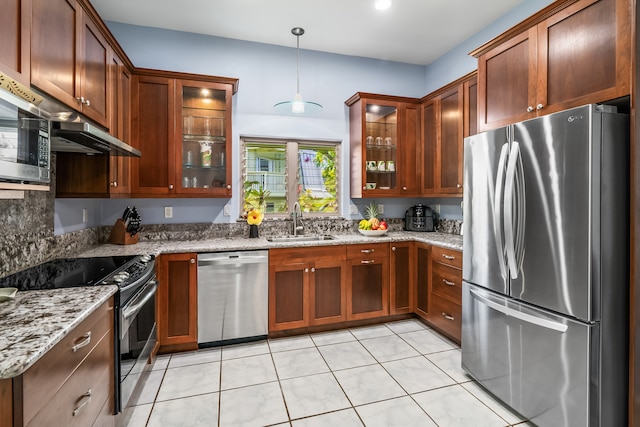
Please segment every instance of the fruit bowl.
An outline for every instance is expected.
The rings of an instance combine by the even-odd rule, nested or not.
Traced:
[[[388,230],[389,229],[379,230],[381,229],[375,230],[370,230],[358,229],[358,230],[362,235],[367,236],[381,236],[385,234]]]

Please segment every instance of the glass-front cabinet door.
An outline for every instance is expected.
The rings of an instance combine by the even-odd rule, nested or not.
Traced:
[[[398,125],[398,108],[394,105],[385,105],[366,103],[365,108],[365,125],[364,134],[366,150],[365,161],[366,177],[365,190],[395,190],[397,185],[396,175],[397,159]]]
[[[176,88],[179,99],[176,128],[181,142],[180,150],[176,153],[178,158],[177,173],[180,180],[177,184],[180,193],[202,193],[211,196],[231,196],[231,107],[232,85],[178,80]]]
[[[417,194],[417,184],[416,150],[419,131],[417,99],[364,93],[357,93],[345,102],[349,106],[350,122],[351,183],[351,198],[412,196]]]

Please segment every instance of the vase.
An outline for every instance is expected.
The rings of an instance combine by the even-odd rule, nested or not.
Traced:
[[[250,225],[249,228],[249,237],[252,238],[257,238],[259,237],[258,226],[256,225]]]

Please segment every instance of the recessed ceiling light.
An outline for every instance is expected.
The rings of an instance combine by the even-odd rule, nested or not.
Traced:
[[[375,0],[374,7],[378,10],[384,10],[388,9],[392,6],[393,0]]]

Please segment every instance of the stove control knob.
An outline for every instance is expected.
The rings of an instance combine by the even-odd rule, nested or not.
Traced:
[[[113,280],[117,283],[121,283],[123,282],[125,278],[121,275],[119,274],[117,274],[113,276]]]
[[[140,261],[144,263],[146,263],[150,261],[152,259],[150,255],[145,254],[140,257]]]

